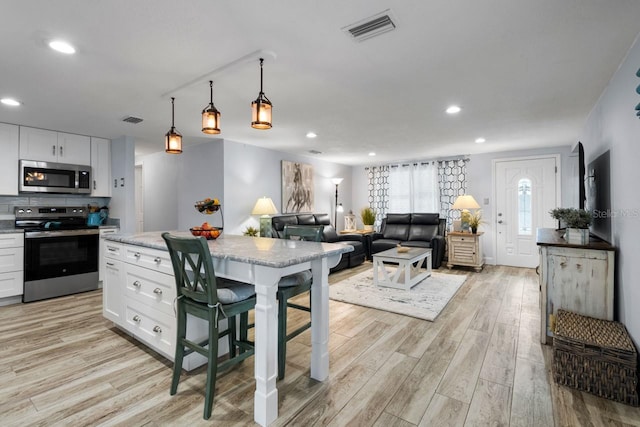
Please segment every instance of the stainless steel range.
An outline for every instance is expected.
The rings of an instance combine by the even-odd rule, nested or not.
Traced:
[[[83,207],[15,207],[15,227],[25,231],[24,261],[24,289],[23,302],[29,302],[98,289],[98,265],[99,227],[86,225],[87,219],[87,210]]]

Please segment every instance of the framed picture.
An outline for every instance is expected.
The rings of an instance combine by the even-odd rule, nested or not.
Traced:
[[[314,206],[314,179],[313,166],[305,163],[287,161],[282,160],[282,213],[289,213],[313,212]]]

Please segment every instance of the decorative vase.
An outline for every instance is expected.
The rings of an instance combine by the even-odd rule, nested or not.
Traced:
[[[573,228],[566,228],[564,239],[570,244],[580,245],[584,245],[588,244],[589,240],[589,229]]]
[[[477,234],[477,227],[471,227],[471,230],[472,234]]]
[[[373,231],[373,225],[369,225],[365,224],[364,226],[364,230],[367,231]]]

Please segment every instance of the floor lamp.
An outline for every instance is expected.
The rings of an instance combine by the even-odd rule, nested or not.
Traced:
[[[333,178],[331,183],[335,184],[335,201],[334,222],[334,227],[337,231],[338,227],[337,226],[337,214],[338,212],[342,212],[343,210],[342,204],[338,205],[338,189],[339,185],[343,180],[343,178]]]
[[[278,212],[273,202],[269,197],[263,197],[258,199],[252,211],[252,215],[261,215],[260,220],[260,237],[272,237],[271,217],[270,216],[278,213]]]

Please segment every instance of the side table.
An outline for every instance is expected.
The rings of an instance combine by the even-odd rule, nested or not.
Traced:
[[[447,266],[450,270],[454,265],[467,266],[473,267],[476,272],[481,272],[484,262],[482,251],[482,247],[480,243],[480,237],[484,232],[479,232],[475,234],[471,233],[457,232],[449,232],[447,236],[448,250],[448,259]]]

